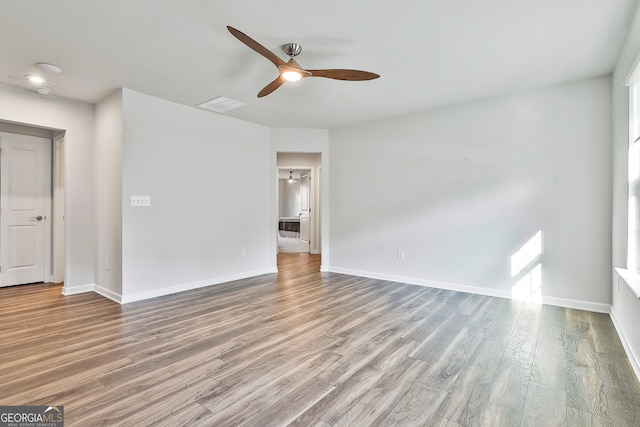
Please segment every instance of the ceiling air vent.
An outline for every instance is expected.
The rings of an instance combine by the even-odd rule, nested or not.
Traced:
[[[198,108],[200,108],[218,113],[223,113],[246,105],[246,104],[221,96],[217,97],[197,105]]]

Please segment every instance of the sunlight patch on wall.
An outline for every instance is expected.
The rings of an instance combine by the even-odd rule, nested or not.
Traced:
[[[511,278],[518,280],[512,287],[512,299],[521,300],[538,302],[542,301],[542,273],[541,257],[543,250],[542,230],[540,230],[515,253],[511,256]]]
[[[541,288],[542,282],[541,277],[541,264],[537,264],[534,268],[522,277],[512,288],[512,298],[518,300],[537,302],[542,302],[542,293]]]

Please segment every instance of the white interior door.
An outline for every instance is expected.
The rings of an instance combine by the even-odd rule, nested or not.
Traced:
[[[0,132],[0,286],[7,286],[45,281],[46,250],[47,192],[50,187],[50,157],[51,143],[49,139]]]
[[[301,202],[300,223],[300,238],[303,243],[309,245],[310,241],[310,216],[311,212],[310,207],[310,194],[311,182],[309,173],[306,172],[302,174],[300,182],[300,198]]]

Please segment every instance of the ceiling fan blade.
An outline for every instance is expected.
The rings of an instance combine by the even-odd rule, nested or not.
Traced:
[[[227,26],[228,31],[239,40],[250,48],[266,58],[270,61],[277,67],[281,65],[286,65],[286,62],[284,61],[275,54],[269,50],[253,39],[242,32],[230,26]]]
[[[340,80],[357,81],[371,80],[376,79],[380,77],[378,74],[370,72],[357,70],[343,69],[325,69],[321,70],[305,70],[310,72],[312,77],[322,77]]]
[[[285,81],[281,76],[278,76],[277,78],[262,89],[258,94],[258,98],[264,97],[265,96],[271,93],[281,86]]]

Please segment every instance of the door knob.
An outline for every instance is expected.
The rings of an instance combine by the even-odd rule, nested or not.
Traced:
[[[43,218],[43,216],[39,215],[38,216],[32,217],[30,218],[33,220],[41,221]]]

